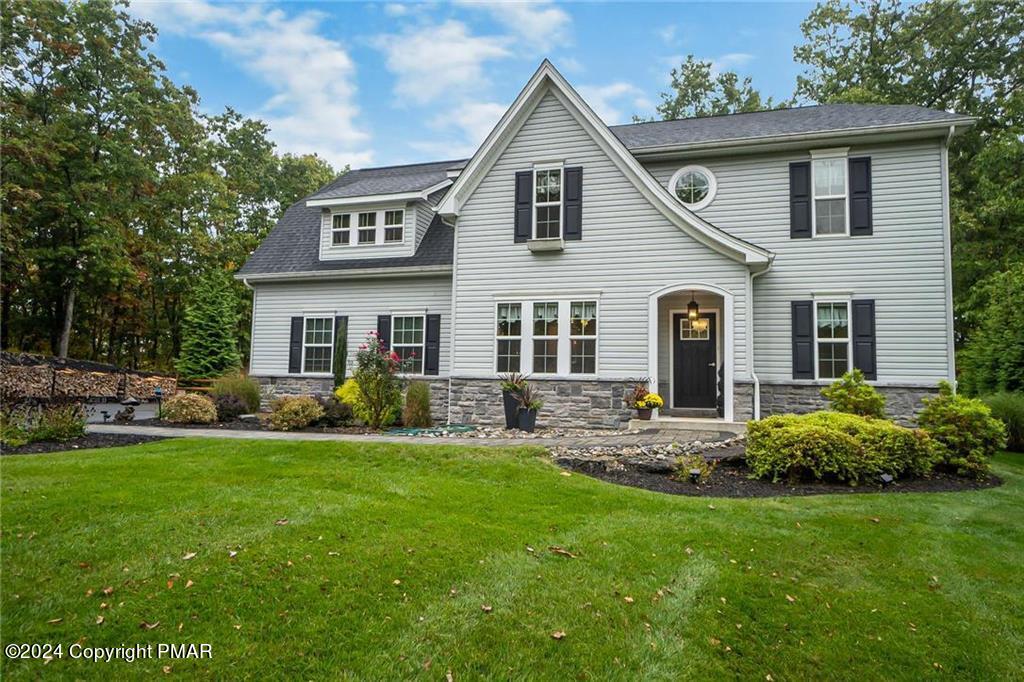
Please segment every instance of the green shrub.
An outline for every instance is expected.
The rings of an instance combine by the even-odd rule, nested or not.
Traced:
[[[702,454],[694,453],[677,456],[674,477],[678,481],[691,482],[691,471],[699,471],[698,482],[705,483],[713,473],[717,466],[717,462],[713,460],[707,460]]]
[[[206,397],[195,393],[181,393],[170,398],[162,403],[162,418],[168,422],[192,424],[211,424],[217,420],[217,411],[212,401]]]
[[[408,368],[408,361],[401,360],[396,352],[388,350],[375,332],[371,332],[356,354],[353,376],[360,394],[360,410],[363,414],[356,413],[369,427],[377,429],[389,425],[394,422],[402,408],[402,383],[398,374]]]
[[[180,375],[187,379],[216,377],[240,367],[241,361],[236,334],[238,321],[237,300],[230,277],[224,270],[216,270],[208,273],[196,281],[189,295],[184,317],[181,324],[182,342],[180,355],[175,364]]]
[[[287,431],[305,428],[313,424],[324,416],[324,410],[314,398],[305,396],[298,397],[294,396],[287,396],[279,399],[274,402],[269,420],[271,430]]]
[[[213,400],[215,407],[218,421],[224,422],[233,421],[239,418],[240,416],[249,412],[248,406],[242,400],[239,396],[232,394],[222,394],[214,397]]]
[[[982,399],[990,409],[993,416],[1004,423],[1007,433],[1007,449],[1016,452],[1024,452],[1024,393],[1011,393],[1005,392],[988,396]]]
[[[232,395],[238,397],[245,407],[245,413],[254,413],[259,411],[261,404],[261,393],[259,383],[241,373],[229,373],[218,378],[211,384],[210,395],[215,401],[220,396]]]
[[[852,369],[832,384],[821,391],[822,396],[828,400],[833,411],[841,412],[870,417],[884,418],[885,397],[872,386],[866,383],[862,372],[858,369]]]
[[[77,403],[56,406],[43,408],[30,428],[29,433],[30,442],[47,441],[65,442],[85,435],[86,417],[84,407]]]
[[[326,397],[318,397],[317,401],[324,412],[323,416],[315,423],[319,426],[330,427],[342,427],[351,424],[353,417],[353,412],[352,407],[333,396]]]
[[[0,409],[0,445],[8,447],[19,447],[29,442],[29,435],[25,425],[25,415],[23,411],[10,408]]]
[[[430,387],[426,382],[416,381],[410,383],[405,396],[405,406],[402,417],[403,425],[407,427],[425,428],[433,426],[433,421],[430,408]]]
[[[756,477],[767,477],[773,480],[807,478],[839,480],[852,483],[886,474],[896,477],[907,475],[926,476],[940,458],[940,450],[928,434],[920,430],[906,428],[887,421],[838,412],[820,412],[804,415],[774,416],[748,424],[746,462]]]
[[[957,364],[962,370],[960,388],[969,395],[1009,391],[1024,391],[1024,323],[1024,261],[986,278],[969,292],[972,305],[967,309],[968,322],[975,322],[964,345],[957,355]]]
[[[993,417],[990,409],[980,400],[954,394],[949,383],[944,381],[939,384],[940,392],[937,397],[924,399],[925,407],[918,416],[918,422],[943,448],[943,463],[953,469],[959,474],[982,478],[987,475],[989,468],[989,459],[1006,444],[1006,430],[1003,423]]]

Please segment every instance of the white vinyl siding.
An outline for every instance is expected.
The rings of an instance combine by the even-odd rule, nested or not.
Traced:
[[[455,376],[494,377],[495,367],[494,319],[497,300],[600,300],[597,378],[622,379],[647,375],[649,369],[647,336],[650,293],[670,284],[700,281],[726,289],[735,295],[735,370],[738,378],[746,371],[745,313],[746,267],[687,236],[647,200],[550,90],[543,98],[462,207],[457,227]],[[550,159],[560,159],[565,167],[582,166],[582,240],[566,242],[564,252],[538,255],[513,241],[514,174]],[[532,311],[523,310],[524,324],[532,323]]]
[[[424,315],[437,314],[441,315],[440,338],[440,376],[446,376],[449,371],[448,347],[451,331],[451,280],[449,276],[368,279],[359,281],[272,283],[255,283],[253,335],[250,371],[255,376],[287,376],[291,317],[295,316],[324,317],[343,315],[348,316],[347,337],[349,375],[358,345],[364,343],[368,331],[376,329],[378,315],[402,315],[404,311],[416,310]]]
[[[754,280],[755,356],[757,374],[762,381],[779,382],[792,380],[790,301],[810,299],[813,292],[841,292],[855,299],[875,299],[878,382],[894,384],[931,384],[948,377],[949,359],[944,258],[941,153],[940,141],[911,142],[850,148],[848,157],[871,156],[873,233],[870,237],[842,237],[827,239],[791,239],[789,223],[789,162],[809,160],[808,154],[799,151],[732,158],[717,157],[686,161],[707,166],[717,177],[716,201],[696,213],[722,229],[774,252],[777,256],[770,272]],[[679,160],[646,164],[659,181],[667,184],[680,164]]]

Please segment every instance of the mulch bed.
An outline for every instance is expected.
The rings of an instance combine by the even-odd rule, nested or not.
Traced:
[[[82,437],[65,442],[45,441],[27,444],[19,447],[3,447],[1,455],[11,455],[39,454],[52,452],[125,446],[134,445],[164,440],[162,436],[139,435],[129,434],[111,434],[89,433]]]
[[[161,419],[150,418],[133,420],[125,425],[163,427],[191,429],[214,429],[236,431],[264,431],[269,430],[262,421],[249,419],[226,422],[220,422],[212,424],[185,424],[169,422]],[[295,431],[309,433],[367,434],[380,433],[369,428],[361,426],[350,426],[346,427],[309,427]]]
[[[931,478],[898,480],[887,486],[876,483],[863,482],[857,486],[834,482],[811,481],[795,483],[784,482],[774,483],[764,480],[749,478],[750,471],[745,464],[733,460],[722,462],[705,483],[696,485],[687,481],[675,481],[669,474],[652,472],[629,466],[621,470],[606,471],[603,462],[573,460],[570,469],[607,482],[669,494],[704,497],[747,498],[833,494],[876,493],[908,493],[947,492],[984,489],[1002,485],[1002,480],[994,476],[982,481],[957,476],[946,473],[935,473]],[[569,462],[558,462],[564,465]]]

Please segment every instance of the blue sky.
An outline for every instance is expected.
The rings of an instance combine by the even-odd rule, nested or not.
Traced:
[[[132,12],[153,22],[161,32],[153,51],[164,61],[174,81],[197,88],[205,111],[219,112],[226,106],[269,122],[272,138],[282,151],[319,154],[338,167],[348,163],[355,168],[470,156],[545,56],[552,61],[608,124],[625,123],[635,114],[652,115],[659,94],[667,87],[670,69],[689,53],[752,78],[764,95],[790,97],[800,66],[792,61],[792,47],[801,41],[799,25],[813,3],[595,3],[514,2],[396,3],[329,2],[223,3],[196,1],[133,2]]]

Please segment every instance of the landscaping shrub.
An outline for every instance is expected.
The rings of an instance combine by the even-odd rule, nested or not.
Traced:
[[[218,421],[224,422],[233,421],[239,418],[241,415],[249,413],[248,405],[238,396],[233,394],[222,394],[214,397],[213,400],[216,410]]]
[[[710,477],[717,466],[717,462],[705,459],[703,455],[695,453],[682,455],[677,457],[674,478],[680,481],[691,482],[691,471],[699,471],[698,482],[705,483]]]
[[[833,411],[878,418],[884,418],[885,397],[872,386],[866,383],[862,371],[854,368],[832,384],[821,391],[821,395],[828,400]]]
[[[0,445],[8,447],[18,447],[29,443],[29,435],[25,425],[25,415],[23,411],[10,408],[2,408],[0,411]]]
[[[430,408],[430,387],[426,382],[414,381],[408,387],[405,399],[405,407],[402,414],[403,425],[407,427],[424,428],[434,426]]]
[[[351,406],[332,396],[327,397],[318,397],[317,401],[324,412],[323,416],[316,421],[317,426],[333,427],[342,427],[351,424],[353,417],[353,410]]]
[[[188,379],[216,377],[241,366],[241,358],[237,344],[236,332],[238,317],[236,300],[229,274],[217,269],[197,280],[190,294],[181,328],[182,334],[182,343],[180,355],[176,362],[176,367],[181,377]]]
[[[748,424],[747,445],[747,464],[756,477],[769,477],[773,480],[807,478],[840,480],[853,483],[886,474],[896,477],[903,475],[928,475],[940,457],[940,450],[928,434],[920,430],[906,428],[888,421],[835,412],[821,412],[804,415],[774,416]]]
[[[1013,393],[1005,392],[991,395],[982,399],[990,409],[993,416],[1003,422],[1006,428],[1007,436],[1007,449],[1016,452],[1024,452],[1024,393]]]
[[[206,397],[195,393],[183,393],[174,396],[163,402],[161,415],[164,420],[174,423],[199,424],[207,424],[214,423],[217,419],[217,411],[212,401]]]
[[[29,431],[29,438],[30,442],[47,441],[55,441],[62,442],[85,436],[86,416],[84,407],[79,402],[62,405],[43,408]]]
[[[984,478],[989,471],[989,459],[1006,444],[1006,429],[1002,422],[994,418],[988,406],[980,400],[954,394],[949,383],[944,381],[939,384],[940,392],[937,397],[924,399],[925,407],[918,416],[918,422],[943,448],[943,464],[956,470],[958,474]]]
[[[398,374],[407,367],[408,361],[402,361],[396,353],[387,349],[374,331],[369,334],[365,343],[361,345],[356,354],[355,370],[353,374],[360,395],[358,416],[372,428],[378,429],[393,423],[402,410],[402,383]]]
[[[1024,391],[1024,323],[1024,261],[987,278],[973,288],[969,295],[972,305],[968,307],[968,321],[976,322],[962,349],[957,352],[957,363],[961,370],[960,389],[970,395],[1009,391]]]
[[[243,414],[259,412],[261,404],[261,390],[258,382],[240,373],[229,373],[218,378],[211,384],[210,395],[216,402],[218,397],[231,395],[237,397],[245,407]]]
[[[314,398],[305,396],[298,397],[288,396],[276,400],[272,407],[272,413],[269,419],[271,429],[283,431],[296,430],[310,426],[324,416],[324,410]]]

